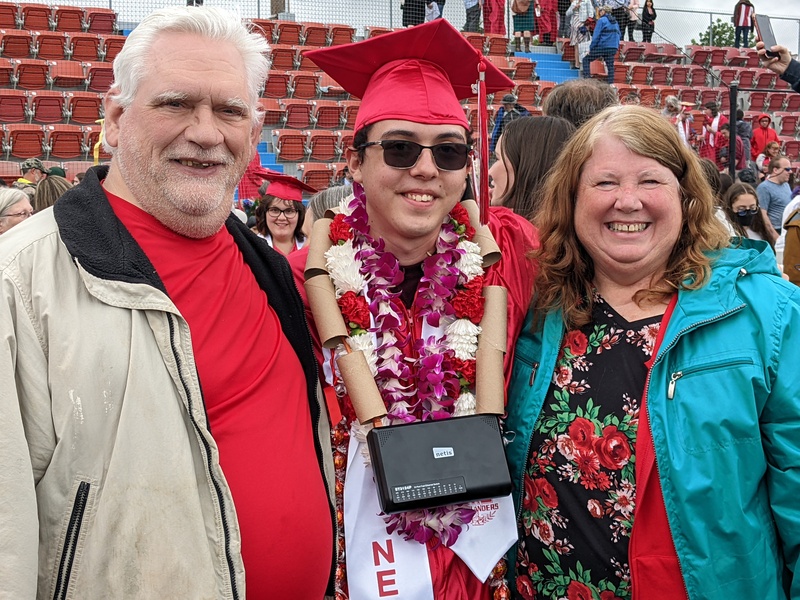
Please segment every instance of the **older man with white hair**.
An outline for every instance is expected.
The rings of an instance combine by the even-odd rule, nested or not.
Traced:
[[[331,587],[335,548],[328,416],[319,399],[316,365],[301,303],[287,263],[230,214],[233,191],[252,156],[262,128],[257,96],[268,70],[266,41],[245,29],[238,17],[222,9],[176,7],[155,11],[136,28],[114,63],[115,81],[105,99],[105,144],[113,155],[110,167],[96,167],[55,205],[4,236],[0,249],[0,535],[0,586],[8,598],[322,598]]]

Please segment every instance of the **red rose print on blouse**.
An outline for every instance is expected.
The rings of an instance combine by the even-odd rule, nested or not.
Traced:
[[[612,470],[616,470],[620,469],[628,463],[631,455],[631,449],[626,435],[618,430],[616,426],[611,425],[604,428],[602,437],[596,438],[593,442],[594,449],[598,456],[601,465],[606,468]]]
[[[581,356],[586,352],[588,345],[588,339],[584,333],[578,330],[571,331],[566,334],[565,339],[564,347],[568,349],[573,357]]]
[[[517,590],[524,600],[532,600],[536,598],[536,594],[530,579],[527,575],[521,575],[517,577],[516,584]]]
[[[541,498],[545,506],[549,508],[556,508],[558,505],[558,500],[556,492],[552,485],[544,478],[533,479],[533,487],[536,497]]]
[[[589,587],[582,583],[577,581],[572,581],[567,588],[567,596],[568,600],[592,600],[593,596]]]
[[[576,448],[580,450],[587,450],[591,449],[595,438],[595,427],[593,423],[587,419],[582,417],[578,417],[572,422],[568,428],[568,434]]]

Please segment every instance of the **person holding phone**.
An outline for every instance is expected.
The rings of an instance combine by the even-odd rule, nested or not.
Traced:
[[[800,93],[800,62],[791,58],[788,48],[778,45],[773,45],[767,48],[762,40],[755,45],[763,66],[778,74],[782,79],[790,84],[795,92]],[[767,50],[777,55],[773,57],[767,56]]]

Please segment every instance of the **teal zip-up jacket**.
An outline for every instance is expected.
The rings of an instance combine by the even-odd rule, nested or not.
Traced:
[[[672,537],[690,600],[800,599],[800,366],[800,289],[779,278],[773,254],[764,242],[743,241],[741,248],[723,250],[715,262],[709,282],[700,290],[678,292],[678,300],[650,374],[647,401],[659,476]],[[565,330],[560,311],[546,316],[541,330],[532,334],[530,313],[518,342],[509,393],[506,429],[508,459],[514,485],[515,508],[520,515],[524,473],[532,432],[549,387]],[[514,571],[516,546],[509,553],[509,570]],[[647,585],[647,581],[633,581],[633,586]]]

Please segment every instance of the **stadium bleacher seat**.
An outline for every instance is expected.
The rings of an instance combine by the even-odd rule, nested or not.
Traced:
[[[746,55],[742,54],[740,50],[736,48],[727,48],[725,55],[725,64],[730,67],[743,67],[747,66],[748,61],[748,57]]]
[[[783,153],[789,158],[793,161],[797,161],[800,156],[800,140],[792,139],[788,139],[783,141],[782,145]]]
[[[486,38],[484,34],[480,33],[462,33],[467,40],[478,52],[483,53],[486,45]]]
[[[309,100],[316,98],[318,94],[319,80],[319,74],[315,72],[303,71],[291,71],[287,72],[290,77],[291,94],[293,98],[297,98]]]
[[[360,100],[342,100],[338,102],[343,111],[343,116],[342,120],[344,129],[354,129],[357,115],[360,105]]]
[[[113,67],[108,63],[89,63],[85,63],[86,69],[86,79],[85,88],[92,91],[106,93],[110,87],[113,81]]]
[[[627,80],[630,84],[635,85],[644,84],[648,83],[652,66],[651,64],[633,64],[629,66]]]
[[[103,36],[101,43],[101,49],[100,49],[102,60],[106,62],[112,62],[124,45],[126,39],[125,36],[119,35],[109,35],[111,34]]]
[[[615,68],[614,79],[613,83],[627,84],[629,79],[629,70],[633,63],[626,63],[614,61]]]
[[[339,151],[339,155],[343,156],[345,152],[348,148],[352,147],[354,139],[354,131],[350,130],[341,130],[336,132],[339,138],[339,144],[338,142]]]
[[[67,45],[68,59],[85,62],[95,62],[99,60],[100,56],[100,47],[101,39],[99,35],[91,33],[70,33]]]
[[[524,81],[514,81],[515,86],[514,91],[518,103],[524,106],[535,104],[537,92],[537,87],[535,83],[531,81]],[[495,99],[501,93],[499,92],[495,95]]]
[[[319,94],[320,98],[343,100],[349,99],[349,94],[331,77],[326,73],[323,72],[320,77],[319,84]]]
[[[702,86],[706,86],[707,76],[707,72],[705,68],[700,66],[693,66],[688,66],[689,72],[689,79],[690,83],[688,84],[696,88]]]
[[[541,106],[544,101],[549,94],[553,89],[557,83],[550,81],[540,80],[536,83],[538,84],[538,88],[536,105]]]
[[[788,112],[776,111],[773,115],[774,119],[780,124],[775,126],[779,136],[789,136],[794,137],[797,132],[798,121],[800,116],[794,112]]]
[[[79,158],[86,155],[85,137],[84,130],[81,125],[57,124],[45,126],[45,154],[47,158],[54,157],[64,159],[72,159]]]
[[[78,173],[85,172],[90,168],[94,166],[94,162],[89,160],[85,161],[81,160],[74,160],[70,161],[67,161],[62,164],[67,174],[67,179],[71,181]]]
[[[93,155],[94,147],[97,144],[101,130],[101,126],[87,126],[84,128],[87,157]],[[100,145],[99,152],[99,159],[110,159],[111,157]]]
[[[289,71],[295,69],[297,53],[297,47],[292,45],[282,44],[276,44],[270,47],[271,69]]]
[[[507,56],[508,54],[509,39],[504,35],[500,34],[485,34],[486,40],[485,53],[486,55]]]
[[[767,95],[766,111],[772,113],[772,112],[781,111],[786,103],[788,94],[785,92],[772,92]]]
[[[331,164],[311,163],[299,163],[297,166],[299,178],[305,183],[318,190],[323,190],[329,187],[333,176],[335,172]]]
[[[273,143],[277,157],[282,161],[291,161],[295,162],[303,160],[306,155],[306,137],[302,131],[291,129],[274,129],[272,132],[274,142]]]
[[[286,115],[286,111],[277,99],[271,98],[263,98],[259,98],[259,103],[264,111],[264,127],[282,127],[285,121]]]
[[[800,111],[800,94],[790,94],[787,99],[787,103],[784,110],[789,111],[796,112]]]
[[[707,103],[714,102],[716,103],[719,102],[720,91],[719,88],[714,88],[702,87],[698,88],[700,93],[699,102],[701,106],[705,106]]]
[[[619,59],[623,62],[636,62],[641,60],[644,52],[644,47],[641,43],[626,41],[621,41],[620,44],[618,53]]]
[[[649,83],[652,85],[667,85],[670,79],[671,71],[669,66],[662,64],[656,64],[651,67]]]
[[[329,28],[325,25],[321,23],[303,22],[305,23],[301,23],[302,28],[300,38],[300,43],[305,46],[321,47],[326,46],[328,42]]]
[[[4,132],[3,149],[7,160],[11,156],[22,159],[34,157],[43,157],[44,132],[41,125],[27,124],[19,123],[17,124],[6,124],[2,127]]]
[[[709,49],[702,46],[690,45],[686,47],[686,51],[689,57],[690,63],[695,65],[704,66],[709,62],[711,53]]]
[[[280,99],[289,97],[290,93],[290,78],[286,71],[278,70],[270,70],[267,77],[264,90],[262,94],[265,97],[275,98]]]
[[[12,85],[12,77],[14,73],[14,63],[11,62],[11,59],[4,58],[0,58],[0,87],[8,86]]]
[[[525,57],[509,57],[508,60],[512,70],[510,78],[514,80],[532,80],[532,79],[537,63]]]
[[[683,102],[688,102],[696,106],[698,101],[699,95],[699,90],[689,86],[678,86],[672,85],[678,91],[678,95],[679,99]]]
[[[29,104],[31,120],[38,123],[43,123],[47,124],[60,123],[64,117],[65,97],[63,92],[48,90],[40,90],[29,92]]]
[[[720,47],[714,47],[710,49],[709,60],[709,64],[712,66],[721,66],[725,65],[725,61],[727,49]]]
[[[93,124],[102,117],[102,95],[93,92],[77,91],[71,91],[66,93],[65,97],[66,101],[65,107],[65,111],[68,121],[84,125]]]
[[[683,85],[688,85],[690,72],[688,67],[681,65],[669,65],[670,73],[669,84],[674,86]]]
[[[65,89],[84,87],[85,83],[85,69],[82,63],[75,61],[64,60],[62,61],[50,61],[50,80],[51,88],[54,87]]]
[[[342,126],[342,121],[344,113],[344,109],[337,101],[329,100],[316,100],[313,104],[312,116],[316,129],[340,129]]]
[[[105,34],[116,34],[116,21],[117,17],[116,13],[113,9],[97,8],[85,8],[84,30],[90,33]]]
[[[0,160],[0,177],[7,185],[11,185],[15,181],[21,176],[20,169],[20,163],[17,161]],[[2,139],[2,131],[0,131],[0,139]]]
[[[26,121],[28,114],[28,107],[29,101],[27,93],[22,90],[0,89],[0,122],[5,123],[20,123]]]
[[[300,45],[301,43],[300,37],[302,30],[302,24],[292,21],[276,20],[274,26],[275,43],[279,44]]]
[[[33,37],[30,31],[22,30],[0,30],[0,53],[3,57],[10,58],[24,59],[32,56]]]
[[[252,31],[261,35],[271,44],[274,40],[274,21],[267,19],[250,19]]]
[[[15,68],[12,77],[12,82],[15,88],[28,89],[28,90],[39,89],[44,89],[48,86],[49,65],[47,61],[34,59],[18,59],[14,60]]]
[[[365,39],[371,38],[383,34],[388,33],[393,30],[390,28],[379,26],[365,26]]]
[[[765,110],[768,92],[757,91],[755,92],[750,92],[749,96],[749,100],[748,111],[754,111],[762,112]]]
[[[769,70],[765,69],[758,69],[757,72],[754,84],[754,87],[761,88],[774,88],[777,78],[777,74]]]
[[[307,152],[309,159],[317,161],[330,161],[339,157],[339,136],[336,132],[319,129],[305,132],[307,136]]]
[[[285,128],[296,129],[306,129],[310,128],[312,123],[311,116],[313,105],[307,101],[302,99],[281,99],[279,102],[283,108],[286,115],[284,125]]]
[[[61,32],[79,32],[83,31],[84,12],[83,8],[72,6],[56,6],[53,15],[55,30]]]
[[[49,30],[52,19],[52,7],[46,4],[22,3],[19,6],[19,13],[21,20],[21,28],[29,30]]]
[[[659,105],[658,89],[650,85],[640,85],[636,87],[640,97],[641,104],[645,106],[655,107]]]
[[[12,2],[0,2],[0,29],[17,29],[19,16],[17,4]]]
[[[319,67],[307,56],[307,52],[315,49],[313,48],[298,48],[297,55],[297,70],[306,71],[320,71]]]
[[[63,60],[67,58],[66,49],[67,51],[67,38],[65,33],[60,31],[48,31],[46,32],[37,32],[34,47],[34,54],[35,58],[46,60]]]
[[[345,44],[353,42],[355,38],[355,29],[351,26],[343,24],[329,24],[329,32],[328,45],[333,46]]]

